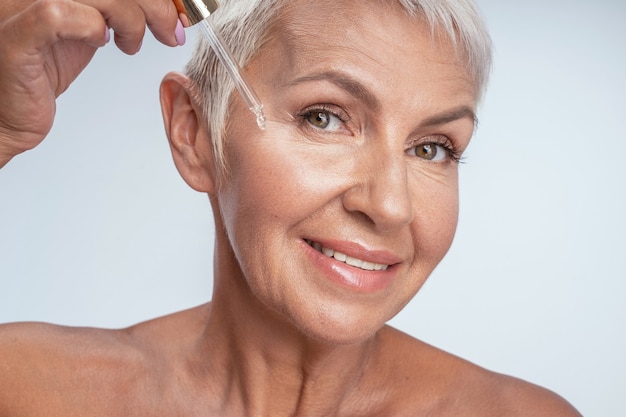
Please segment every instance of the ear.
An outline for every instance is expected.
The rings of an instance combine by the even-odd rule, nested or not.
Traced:
[[[162,112],[166,133],[169,141],[174,162],[179,172],[188,185],[197,191],[206,192],[212,195],[216,190],[217,179],[215,162],[210,135],[201,107],[197,101],[196,86],[190,78],[180,73],[171,72],[167,74],[162,81],[160,88],[160,97]]]

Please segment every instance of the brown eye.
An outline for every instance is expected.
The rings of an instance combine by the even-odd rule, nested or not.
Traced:
[[[324,129],[327,128],[330,123],[331,116],[329,112],[323,111],[312,111],[306,115],[306,120],[312,125],[318,128]]]
[[[301,113],[300,117],[306,124],[314,129],[327,133],[346,133],[345,122],[349,119],[343,110],[339,109],[335,110],[326,107],[330,105],[318,105],[320,106],[310,107]]]
[[[434,162],[438,162],[447,160],[449,158],[458,162],[458,158],[456,157],[455,153],[448,149],[446,146],[432,142],[429,142],[413,146],[407,150],[407,155],[415,156],[423,160]]]
[[[424,145],[419,145],[415,147],[415,152],[416,156],[426,160],[435,160],[440,150],[438,146],[434,144],[422,144]]]

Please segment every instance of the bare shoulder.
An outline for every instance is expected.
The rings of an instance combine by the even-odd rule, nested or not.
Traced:
[[[200,320],[201,314],[195,309],[142,323],[127,329],[113,330],[59,326],[41,323],[21,323],[0,325],[0,416],[12,417],[38,415],[80,415],[80,410],[86,411],[82,415],[132,415],[131,409],[144,401],[148,404],[155,404],[153,400],[159,395],[159,378],[162,373],[164,350],[174,350],[172,346],[185,332],[185,327],[193,324],[193,316]]]
[[[580,413],[564,399],[552,391],[513,377],[492,372],[418,340],[395,329],[387,328],[384,331],[397,360],[394,365],[393,375],[397,381],[403,380],[402,387],[399,391],[403,397],[396,402],[404,405],[404,410],[418,410],[414,412],[397,412],[398,415],[416,416],[421,415],[456,416],[469,417],[473,416],[542,417],[581,417]]]
[[[548,417],[552,416],[559,417],[581,417],[581,415],[572,405],[559,395],[547,389],[516,378],[504,375],[491,373],[491,384],[499,395],[499,409],[506,411],[513,416],[527,416]]]
[[[141,359],[122,332],[82,328],[72,328],[39,323],[20,323],[0,326],[0,410],[0,416],[28,416],[45,411],[45,414],[54,416],[69,408],[79,410],[91,403],[107,390],[111,391],[127,388],[130,380],[136,377],[139,372]],[[124,375],[125,381],[119,379],[119,375]]]

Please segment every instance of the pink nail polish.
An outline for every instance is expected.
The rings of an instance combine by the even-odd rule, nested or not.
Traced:
[[[105,44],[109,43],[111,37],[110,32],[110,30],[108,26],[105,26]]]
[[[175,31],[175,37],[178,45],[180,46],[184,45],[186,41],[186,37],[184,29],[182,24],[180,20],[178,20],[177,23]]]

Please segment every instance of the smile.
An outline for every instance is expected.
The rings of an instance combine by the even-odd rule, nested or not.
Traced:
[[[306,241],[309,245],[319,252],[330,258],[333,258],[348,265],[368,271],[383,271],[388,269],[389,265],[383,264],[374,263],[349,256],[338,251],[328,248],[324,247],[319,243],[308,240]]]

